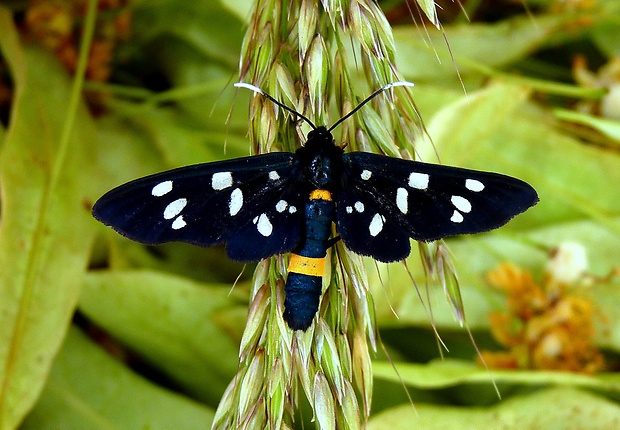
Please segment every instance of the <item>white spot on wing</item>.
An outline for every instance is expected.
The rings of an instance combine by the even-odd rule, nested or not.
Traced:
[[[378,214],[375,214],[371,221],[369,225],[369,231],[371,235],[371,236],[375,237],[376,236],[382,231],[385,219],[383,216],[377,213]]]
[[[485,187],[483,183],[477,180],[473,179],[466,179],[465,184],[466,188],[474,192],[478,192],[483,191]]]
[[[284,200],[280,200],[276,205],[276,210],[281,213],[285,211],[287,209],[288,205],[288,203]]]
[[[294,206],[290,206],[289,209],[289,213],[292,214],[296,212],[297,212],[297,208]]]
[[[346,208],[345,209],[348,214],[350,214],[354,211],[353,210],[352,206],[346,206]]]
[[[470,201],[463,197],[455,195],[451,197],[451,201],[454,206],[462,212],[467,213],[471,212],[472,206],[470,202]]]
[[[187,199],[183,198],[175,200],[166,206],[164,210],[163,217],[168,220],[174,218],[182,212],[187,203]]]
[[[426,190],[428,188],[429,180],[429,175],[423,173],[413,172],[409,175],[409,179],[408,183],[410,187],[422,190]]]
[[[360,213],[364,212],[365,207],[363,203],[359,201],[357,201],[354,205],[355,210]]]
[[[212,188],[217,191],[225,189],[232,186],[233,182],[232,177],[232,172],[219,172],[213,174],[212,179]]]
[[[273,181],[280,179],[280,177],[277,171],[270,171],[269,174],[269,179]]]
[[[270,236],[273,230],[273,227],[266,214],[264,213],[259,216],[260,217],[255,217],[253,220],[257,227],[258,232],[262,235],[266,237]]]
[[[368,170],[363,170],[360,176],[362,178],[360,179],[366,180],[370,179],[371,175],[372,177],[372,172]]]
[[[459,223],[463,222],[464,219],[461,213],[456,210],[453,213],[452,217],[449,220],[455,223]]]
[[[151,193],[153,196],[160,197],[166,194],[171,191],[173,186],[173,182],[169,180],[168,181],[164,181],[160,183],[153,187]]]
[[[407,214],[408,212],[408,191],[404,188],[399,188],[397,189],[396,198],[396,202],[397,206],[399,209],[403,214]]]
[[[235,188],[232,192],[230,196],[229,205],[229,212],[232,217],[238,214],[243,205],[243,194],[240,188]]]
[[[174,220],[171,226],[173,230],[178,230],[186,226],[187,225],[183,218],[183,216],[181,215]]]

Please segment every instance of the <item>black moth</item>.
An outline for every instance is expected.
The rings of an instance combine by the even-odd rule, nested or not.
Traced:
[[[403,81],[387,85],[374,93],[330,128],[314,126],[311,121],[249,84],[236,84],[259,93],[308,122],[313,129],[308,135],[305,145],[293,153],[280,152],[184,167],[135,180],[111,190],[98,200],[93,209],[94,217],[132,240],[151,245],[174,241],[180,241],[206,247],[225,243],[228,256],[235,261],[255,261],[279,254],[292,252],[286,286],[284,319],[292,330],[306,330],[311,324],[319,306],[326,251],[338,239],[330,239],[333,221],[339,237],[351,251],[386,263],[405,259],[410,253],[410,238],[419,241],[430,241],[450,236],[483,232],[499,227],[538,202],[537,192],[529,185],[518,179],[498,174],[405,160],[364,152],[345,153],[334,141],[331,130],[379,93],[395,86],[412,85]]]

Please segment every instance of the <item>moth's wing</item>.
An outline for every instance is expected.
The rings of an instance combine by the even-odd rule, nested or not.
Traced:
[[[308,198],[307,187],[290,179],[276,193],[257,193],[252,199],[256,208],[260,208],[244,223],[237,226],[232,224],[225,230],[227,253],[231,259],[241,261],[255,261],[273,255],[292,251],[300,241],[304,222],[305,203]]]
[[[430,241],[449,236],[478,233],[498,228],[508,222],[511,218],[537,203],[538,197],[534,189],[528,184],[518,179],[500,174],[471,170],[399,159],[369,153],[356,152],[345,155],[341,190],[338,196],[337,229],[345,244],[354,252],[372,257],[380,261],[395,261],[406,257],[410,251],[408,237],[421,241]],[[360,203],[365,208],[359,212]]]
[[[296,191],[292,153],[273,153],[263,155],[184,167],[142,178],[120,186],[107,193],[97,201],[93,209],[94,217],[132,240],[151,245],[174,241],[180,241],[206,247],[227,242],[229,257],[239,261],[250,261],[289,251],[299,242],[303,220],[303,196]],[[282,200],[286,202],[287,210],[279,211],[283,204],[277,205]]]

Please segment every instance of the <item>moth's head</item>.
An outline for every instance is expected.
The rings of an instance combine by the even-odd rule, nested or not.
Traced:
[[[321,144],[329,144],[333,145],[333,137],[331,133],[327,128],[323,126],[319,126],[314,129],[308,133],[307,139],[306,146],[311,145],[309,146],[315,145],[319,146]]]
[[[307,139],[302,148],[298,151],[302,153],[302,157],[312,158],[319,154],[324,154],[328,157],[341,157],[343,152],[340,147],[336,146],[334,138],[331,132],[325,126],[319,126],[310,131],[307,136]]]

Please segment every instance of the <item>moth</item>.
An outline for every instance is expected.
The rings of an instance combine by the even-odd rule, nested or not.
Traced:
[[[390,88],[413,84],[396,81],[376,91],[352,111],[329,128],[315,125],[309,120],[253,85],[243,83],[235,84],[262,95],[307,122],[312,128],[304,144],[295,152],[278,152],[179,168],[132,181],[110,191],[98,200],[92,209],[94,217],[131,240],[150,245],[178,241],[206,247],[225,243],[228,257],[241,262],[257,261],[278,254],[291,253],[285,290],[284,319],[292,330],[305,330],[311,325],[319,306],[327,250],[340,238],[349,250],[382,262],[392,262],[404,259],[411,253],[410,239],[427,242],[450,236],[485,232],[502,226],[515,216],[538,202],[537,192],[528,184],[518,179],[500,174],[400,159],[366,152],[347,152],[335,143],[332,130],[376,95]],[[337,237],[330,237],[335,222]]]

